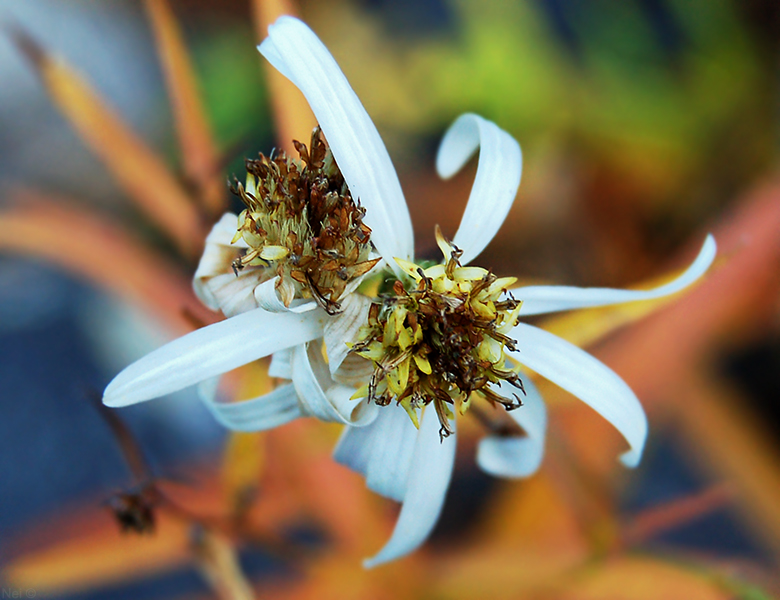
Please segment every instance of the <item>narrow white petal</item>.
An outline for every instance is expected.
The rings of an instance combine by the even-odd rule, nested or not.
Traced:
[[[374,421],[367,426],[358,428],[352,427],[345,428],[334,452],[334,457],[336,461],[361,474],[366,476],[368,488],[386,497],[402,502],[406,493],[410,465],[418,433],[405,411],[397,406],[379,407],[378,413]]]
[[[440,442],[439,433],[439,423],[435,410],[425,410],[414,447],[405,495],[400,514],[391,538],[378,554],[364,562],[364,566],[369,568],[400,557],[414,550],[424,542],[434,527],[439,517],[450,481],[455,458],[456,436],[452,435]]]
[[[116,407],[132,404],[162,396],[231,370],[282,349],[301,344],[321,336],[324,322],[327,317],[323,311],[314,311],[302,314],[288,313],[273,314],[261,309],[255,309],[221,322],[202,328],[173,341],[147,355],[129,366],[116,376],[105,390],[103,401],[108,406]]]
[[[543,455],[547,420],[546,407],[535,385],[527,378],[523,378],[523,383],[526,394],[521,396],[523,406],[506,413],[521,426],[526,433],[524,437],[513,436],[509,437],[493,436],[486,437],[479,442],[477,453],[477,464],[486,472],[498,477],[519,478],[530,476],[539,468]],[[494,389],[498,394],[507,393],[506,389]]]
[[[380,413],[383,418],[382,428],[373,441],[371,454],[366,473],[366,484],[369,489],[384,496],[401,502],[406,495],[409,472],[418,431],[414,426],[406,412],[398,406],[392,405],[380,409]]]
[[[242,249],[248,248],[248,244],[240,237],[234,244],[232,241],[238,229],[238,216],[234,213],[227,212],[223,214],[219,221],[215,223],[206,239],[206,244],[217,244]]]
[[[593,408],[612,424],[624,436],[631,449],[620,457],[625,466],[634,467],[640,460],[647,434],[647,420],[643,409],[634,393],[620,377],[605,365],[585,351],[554,335],[540,329],[521,323],[511,331],[510,336],[516,339],[519,351],[510,353],[513,358],[575,396]]]
[[[367,323],[368,310],[372,302],[368,297],[355,293],[346,296],[341,302],[342,312],[329,320],[324,329],[324,340],[327,352],[329,369],[332,375],[337,371],[349,353],[348,343],[354,343],[358,338],[359,329]]]
[[[236,252],[232,249],[224,246],[212,245],[207,244],[202,255],[197,269],[193,279],[193,290],[202,303],[214,311],[219,311],[219,300],[208,285],[208,282],[214,277],[225,272],[225,266],[229,268],[233,260],[237,257]]]
[[[627,290],[604,288],[584,288],[565,286],[534,286],[522,287],[512,290],[512,294],[523,302],[521,310],[522,315],[540,314],[558,311],[653,299],[676,293],[693,283],[707,271],[716,256],[716,244],[712,235],[708,235],[698,256],[685,272],[673,281],[652,290]]]
[[[272,377],[286,379],[292,379],[291,357],[292,359],[293,348],[288,348],[275,352],[272,356],[268,371],[269,377]]]
[[[319,343],[310,345],[304,344],[294,348],[291,362],[293,383],[301,403],[303,412],[324,421],[341,423],[349,425],[359,426],[369,424],[376,416],[377,406],[366,401],[349,400],[354,393],[354,389],[336,384],[330,379],[330,374],[319,349]]]
[[[301,313],[316,309],[317,305],[315,301],[311,300],[306,300],[301,298],[293,299],[289,307],[285,306],[279,296],[277,289],[277,284],[280,278],[276,276],[271,279],[263,282],[253,289],[253,295],[257,306],[271,312],[277,313],[282,312],[292,312]]]
[[[216,301],[218,309],[222,311],[225,316],[230,317],[258,308],[254,295],[254,290],[257,285],[258,274],[255,268],[246,268],[237,275],[231,271],[211,278],[205,282],[203,287],[207,289]]]
[[[291,17],[280,17],[269,29],[269,36],[258,48],[270,63],[297,86],[307,99],[322,129],[353,196],[366,208],[365,223],[372,229],[371,240],[386,262],[395,268],[393,256],[408,258],[413,255],[413,236],[410,218],[398,178],[388,153],[373,123],[339,67],[324,45],[304,23]]]
[[[284,385],[265,395],[244,401],[226,403],[217,401],[215,397],[218,378],[213,378],[198,385],[199,396],[218,422],[230,430],[247,432],[268,430],[280,426],[301,416],[297,393],[291,384]]]
[[[237,230],[237,216],[232,213],[225,213],[213,227],[206,239],[204,250],[193,278],[193,287],[196,294],[205,305],[214,310],[219,310],[219,301],[206,282],[211,278],[230,271],[230,265],[241,249],[247,247],[242,238],[235,245],[231,245],[231,241]]]
[[[380,410],[375,420],[365,427],[345,427],[334,450],[334,458],[337,462],[362,475],[366,475],[375,440],[383,433],[389,411]]]
[[[368,382],[374,370],[374,363],[354,354],[348,354],[341,364],[339,368],[333,376],[333,379],[339,383],[350,386],[356,389]]]
[[[276,288],[276,284],[279,279],[278,276],[262,283],[254,288],[254,296],[258,306],[270,312],[286,312],[289,310],[279,298]]]
[[[354,427],[360,428],[366,426],[374,421],[378,414],[380,408],[374,403],[369,403],[367,399],[357,400],[352,398],[356,391],[354,387],[342,385],[334,382],[326,391],[326,396],[328,400],[337,412],[348,417],[348,424]]]
[[[461,223],[452,242],[464,251],[460,263],[467,264],[482,252],[501,227],[513,203],[520,183],[522,168],[522,155],[519,144],[508,134],[493,123],[473,114],[467,113],[459,117],[445,134],[438,152],[436,166],[440,177],[448,178],[457,173],[479,147],[480,152],[476,176]]]

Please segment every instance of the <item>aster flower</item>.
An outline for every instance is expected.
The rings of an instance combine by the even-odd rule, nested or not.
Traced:
[[[451,243],[436,231],[444,262],[431,266],[414,263],[412,226],[398,179],[378,132],[330,54],[309,28],[297,19],[282,17],[271,28],[259,51],[304,93],[326,138],[315,131],[308,146],[296,144],[300,159],[279,155],[249,162],[247,184],[233,186],[248,208],[239,216],[226,214],[213,228],[195,278],[195,289],[206,304],[230,317],[171,342],[126,368],[107,387],[103,401],[110,406],[122,406],[154,398],[199,382],[205,403],[222,423],[235,430],[269,429],[305,414],[347,425],[334,454],[338,461],[365,476],[368,488],[404,504],[390,541],[365,565],[372,566],[408,554],[426,539],[438,518],[453,469],[457,420],[475,402],[506,408],[525,436],[490,436],[480,442],[477,460],[482,469],[497,476],[524,477],[536,471],[543,455],[546,418],[545,406],[531,382],[512,365],[521,364],[586,402],[616,427],[630,445],[622,460],[628,467],[639,463],[647,432],[646,417],[635,395],[614,372],[584,351],[547,332],[518,321],[522,316],[655,298],[677,292],[704,274],[715,256],[715,241],[709,236],[696,260],[679,278],[654,290],[642,291],[545,286],[515,287],[515,278],[500,278],[470,263],[485,248],[505,220],[520,182],[522,159],[518,142],[491,122],[470,113],[458,118],[444,137],[437,158],[437,170],[442,177],[453,176],[479,148],[477,173],[460,227]],[[217,378],[231,369],[272,354],[271,374],[291,381],[262,397],[231,404],[214,401]],[[383,267],[390,279],[371,276]]]

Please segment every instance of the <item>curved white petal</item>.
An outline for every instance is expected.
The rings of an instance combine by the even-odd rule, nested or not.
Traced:
[[[431,532],[439,517],[450,481],[454,463],[456,445],[455,440],[456,436],[452,435],[440,441],[439,434],[439,421],[434,410],[428,409],[424,412],[413,451],[402,508],[391,538],[377,555],[364,561],[364,566],[369,568],[400,557],[412,551],[422,544]]]
[[[272,377],[286,379],[292,379],[292,372],[291,363],[293,348],[287,348],[273,353],[268,370],[269,377]]]
[[[506,413],[521,426],[526,433],[525,437],[513,436],[491,436],[483,438],[479,443],[477,451],[477,464],[486,472],[498,477],[517,478],[527,477],[535,473],[541,463],[544,452],[544,446],[547,421],[546,407],[536,387],[528,378],[524,378],[523,383],[526,394],[521,397],[524,405]],[[503,390],[495,389],[500,395]]]
[[[341,364],[337,371],[333,375],[334,381],[357,389],[364,385],[370,378],[375,368],[374,363],[360,356],[353,354],[348,354]]]
[[[406,494],[409,472],[418,431],[404,410],[396,406],[388,406],[380,411],[384,418],[381,428],[373,442],[371,454],[366,473],[366,484],[369,489],[386,497],[402,502]]]
[[[276,284],[280,277],[277,276],[258,285],[254,288],[253,293],[258,306],[268,311],[277,313],[290,311],[279,298],[276,289]]]
[[[324,330],[324,338],[328,359],[328,364],[331,376],[337,371],[349,353],[349,348],[347,344],[357,341],[360,328],[367,323],[367,316],[372,300],[361,294],[353,293],[346,296],[341,302],[342,312],[337,315],[326,324]]]
[[[232,271],[217,275],[211,278],[203,284],[203,288],[208,290],[216,302],[216,309],[221,310],[226,317],[231,317],[254,309],[258,307],[254,294],[254,290],[257,285],[258,275],[254,267],[250,267],[235,275]]]
[[[330,379],[328,368],[321,356],[315,354],[320,351],[319,343],[310,345],[303,344],[294,348],[291,363],[293,384],[297,392],[304,414],[313,416],[325,421],[341,423],[354,426],[367,425],[376,418],[377,406],[364,400],[350,400],[355,390],[335,383]]]
[[[461,223],[452,242],[464,251],[460,262],[465,265],[481,253],[501,227],[513,203],[520,183],[522,168],[522,155],[519,144],[508,134],[493,123],[473,114],[468,113],[458,117],[443,138],[438,152],[436,164],[439,175],[446,179],[457,173],[479,147],[480,151],[476,176]]]
[[[114,407],[125,406],[165,395],[223,373],[287,347],[298,345],[321,336],[324,322],[327,316],[323,311],[313,311],[302,314],[288,313],[273,314],[258,308],[200,329],[175,340],[143,357],[120,372],[106,388],[103,399],[104,404]]]
[[[358,428],[352,427],[345,427],[334,450],[334,459],[339,463],[364,476],[367,474],[368,467],[375,442],[382,436],[385,428],[385,422],[388,417],[390,410],[380,410],[375,420],[367,426]]]
[[[334,157],[353,195],[366,209],[365,223],[372,229],[371,240],[388,264],[397,269],[393,257],[410,258],[413,254],[413,235],[411,221],[398,178],[388,153],[373,123],[339,67],[326,48],[309,27],[297,19],[283,15],[269,29],[269,36],[258,48],[270,63],[295,84],[305,96],[320,125],[331,148]]]
[[[228,212],[223,214],[219,220],[213,226],[206,239],[206,244],[215,244],[234,247],[240,249],[245,249],[249,247],[243,238],[240,238],[234,242],[231,242],[235,236],[238,229],[238,216],[234,213]]]
[[[226,403],[215,400],[216,389],[219,378],[213,378],[198,385],[199,396],[218,422],[230,430],[248,432],[268,430],[277,427],[302,416],[297,394],[294,388],[291,384],[284,385],[265,395],[244,401]]]
[[[365,476],[368,488],[379,494],[402,503],[406,493],[409,473],[413,453],[418,433],[405,411],[395,405],[386,407],[380,407],[376,419],[366,427],[345,429],[334,451],[334,457],[337,462]]]
[[[605,365],[585,351],[554,335],[540,329],[521,323],[511,331],[510,336],[516,339],[519,351],[510,353],[513,358],[575,396],[596,410],[620,432],[630,445],[630,450],[620,457],[625,466],[634,467],[640,460],[647,434],[647,420],[643,409],[634,393],[620,377]]]
[[[584,288],[565,286],[528,286],[511,290],[512,294],[523,301],[520,315],[532,315],[573,309],[599,306],[658,298],[678,292],[693,283],[707,271],[716,256],[716,244],[712,235],[708,235],[698,256],[685,272],[673,281],[652,290],[626,290],[606,288]]]
[[[232,262],[237,256],[240,250],[247,247],[243,239],[238,240],[235,245],[231,245],[231,241],[236,232],[238,217],[232,213],[225,213],[213,227],[206,239],[204,250],[193,278],[193,288],[197,296],[205,305],[214,310],[219,310],[219,300],[207,284],[208,280],[229,270]]]

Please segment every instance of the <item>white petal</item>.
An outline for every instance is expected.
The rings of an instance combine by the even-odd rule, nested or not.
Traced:
[[[467,264],[482,252],[501,227],[513,203],[520,183],[522,168],[522,155],[519,144],[508,134],[493,123],[473,114],[467,113],[459,117],[445,134],[438,152],[436,166],[440,177],[448,178],[457,173],[479,147],[480,151],[476,176],[461,223],[452,242],[464,251],[460,263]]]
[[[276,276],[274,278],[264,282],[254,288],[254,296],[258,306],[270,312],[286,312],[289,310],[279,298],[276,288],[276,284],[280,277]]]
[[[292,379],[292,375],[291,360],[293,352],[293,348],[288,348],[275,352],[272,356],[268,371],[269,377],[288,379]]]
[[[341,423],[356,426],[366,425],[375,419],[378,407],[374,404],[370,404],[365,400],[349,400],[354,393],[354,389],[336,384],[331,380],[327,366],[322,358],[319,343],[298,345],[293,351],[291,364],[292,368],[292,379],[304,413],[324,421]]]
[[[519,351],[510,353],[513,358],[575,396],[593,408],[612,424],[628,442],[631,449],[620,457],[625,466],[634,467],[640,460],[647,434],[647,420],[643,409],[634,393],[620,377],[605,365],[585,351],[554,335],[540,329],[521,323],[511,331],[510,336],[516,339]]]
[[[334,458],[337,462],[362,475],[366,475],[375,440],[382,435],[385,421],[388,417],[389,410],[380,410],[375,420],[370,424],[364,427],[345,427],[334,450]]]
[[[256,309],[208,326],[177,339],[154,351],[132,364],[118,374],[105,390],[103,401],[106,405],[115,407],[138,403],[170,393],[223,373],[287,347],[298,345],[321,336],[324,322],[327,317],[323,311],[314,311],[302,314],[288,313],[273,314],[261,309]]]
[[[418,431],[405,411],[396,405],[380,408],[380,414],[384,418],[382,427],[373,441],[371,454],[366,473],[366,484],[369,489],[384,496],[402,502],[407,492],[408,477]]]
[[[343,361],[334,375],[333,373],[333,379],[339,383],[350,386],[356,389],[365,384],[371,376],[374,370],[374,363],[359,356],[354,354],[349,354]]]
[[[366,476],[368,488],[386,497],[402,502],[406,493],[411,460],[418,433],[405,411],[398,406],[379,407],[377,418],[366,427],[345,428],[333,454],[336,461],[361,474]]]
[[[490,436],[482,439],[479,443],[477,453],[477,464],[486,472],[499,477],[518,478],[530,476],[539,468],[543,456],[547,418],[545,405],[535,385],[527,378],[523,378],[523,383],[526,394],[521,396],[524,405],[506,413],[521,426],[526,433],[525,437],[511,436]],[[496,393],[502,394],[505,390],[495,389]]]
[[[708,235],[698,256],[685,272],[673,281],[654,289],[642,291],[604,288],[584,288],[564,286],[534,286],[522,287],[511,291],[522,302],[521,315],[541,314],[558,311],[653,299],[676,293],[693,283],[707,271],[716,256],[716,244],[712,235]]]
[[[413,236],[410,218],[397,175],[383,142],[370,118],[335,61],[323,44],[304,23],[291,17],[280,17],[269,29],[269,36],[258,48],[270,63],[297,86],[307,99],[323,131],[338,165],[354,198],[358,199],[366,209],[365,223],[372,229],[371,240],[386,262],[395,268],[393,256],[408,258],[413,255]]]
[[[255,267],[248,267],[236,275],[232,271],[213,277],[206,281],[203,287],[208,290],[216,301],[218,309],[222,311],[225,316],[230,317],[258,308],[254,293],[260,275]]]
[[[241,249],[245,249],[249,247],[243,238],[239,238],[234,244],[232,240],[235,236],[238,229],[238,215],[229,212],[223,214],[219,221],[215,223],[206,239],[206,244],[214,244],[228,246]]]
[[[455,435],[451,435],[440,442],[439,433],[439,423],[435,410],[427,409],[424,413],[415,444],[408,476],[406,492],[400,514],[391,538],[378,554],[364,562],[364,566],[369,568],[400,557],[414,550],[425,541],[438,520],[451,477],[455,455]]]
[[[353,343],[357,341],[359,329],[367,323],[368,310],[372,302],[369,298],[361,294],[353,293],[345,297],[341,302],[342,312],[337,315],[326,324],[324,330],[324,340],[327,352],[329,369],[332,375],[338,370],[349,352],[348,342]]]
[[[239,253],[246,245],[242,238],[235,246],[230,243],[237,230],[237,216],[232,213],[225,213],[217,223],[215,223],[206,239],[204,251],[193,279],[193,287],[196,294],[205,305],[214,310],[219,310],[219,304],[217,298],[206,284],[207,280],[213,277],[229,271],[231,263],[237,258]]]
[[[213,378],[198,385],[199,396],[218,422],[230,430],[247,432],[268,430],[282,425],[302,415],[298,401],[297,393],[291,384],[284,385],[265,395],[249,400],[228,403],[220,402],[215,399],[218,378]]]

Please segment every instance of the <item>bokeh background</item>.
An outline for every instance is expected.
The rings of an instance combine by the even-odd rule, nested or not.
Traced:
[[[3,0],[0,4],[0,303],[0,589],[56,598],[385,598],[760,599],[780,596],[780,466],[777,461],[780,372],[780,181],[777,176],[780,9],[774,0],[516,0],[326,0],[284,4],[265,0],[118,1]],[[622,443],[596,414],[552,386],[542,386],[551,408],[548,454],[540,473],[527,481],[497,481],[480,473],[473,462],[477,423],[460,435],[456,472],[440,524],[425,549],[388,567],[363,572],[359,563],[385,540],[397,509],[364,489],[362,481],[328,459],[339,428],[303,420],[264,435],[230,436],[216,425],[192,392],[118,411],[169,499],[156,509],[154,534],[121,533],[111,513],[117,494],[137,492],[142,479],[118,427],[93,401],[120,368],[176,335],[216,318],[194,300],[188,286],[206,230],[232,201],[223,183],[230,174],[242,176],[244,158],[307,137],[313,122],[299,96],[272,77],[254,47],[273,15],[292,10],[308,22],[335,56],[380,131],[399,172],[415,226],[418,257],[435,257],[434,225],[453,236],[470,190],[474,165],[447,183],[436,178],[432,160],[442,133],[462,111],[478,112],[515,136],[524,150],[523,182],[508,220],[478,262],[499,274],[567,285],[646,286],[689,262],[708,231],[719,241],[720,257],[705,282],[672,302],[584,312],[538,323],[584,346],[623,376],[643,401],[652,427],[645,457],[637,471],[626,472],[615,460]],[[268,385],[260,364],[235,377],[237,396]]]

